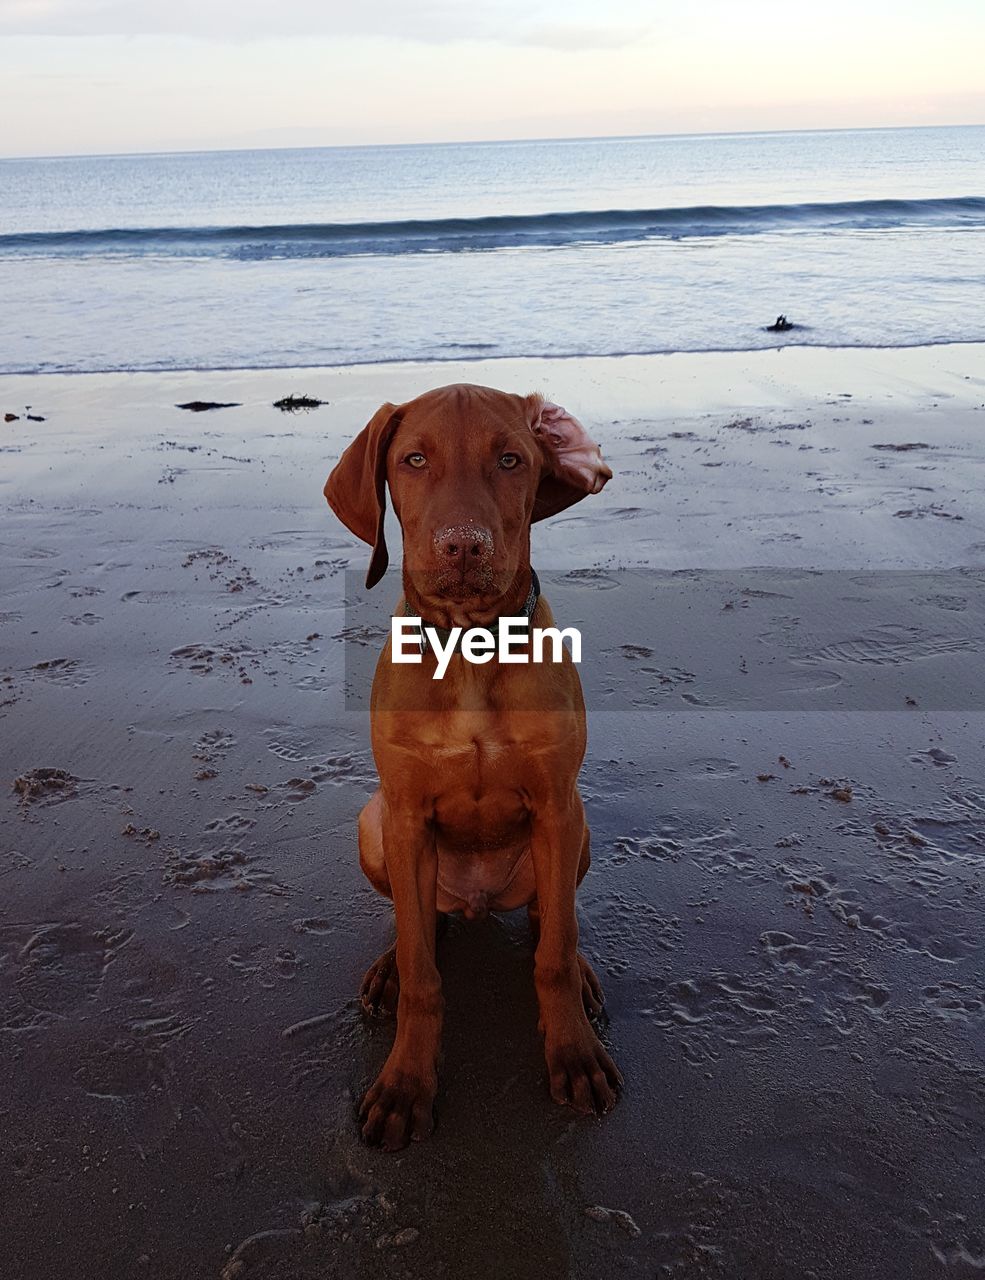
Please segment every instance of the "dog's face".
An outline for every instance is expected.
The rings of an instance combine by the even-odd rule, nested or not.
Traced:
[[[612,474],[579,421],[538,395],[518,396],[483,387],[459,384],[429,392],[401,406],[384,405],[345,453],[326,484],[325,496],[344,524],[375,548],[367,580],[371,587],[382,575],[388,562],[382,527],[387,483],[403,533],[405,585],[425,608],[465,603],[492,611],[529,562],[530,523],[554,514],[591,493],[598,493]]]
[[[459,387],[421,398],[407,405],[389,446],[387,461],[387,476],[393,505],[403,530],[405,579],[409,576],[415,593],[424,603],[473,601],[480,606],[492,604],[509,590],[521,564],[529,561],[529,530],[544,459],[527,419],[525,402],[518,398]]]

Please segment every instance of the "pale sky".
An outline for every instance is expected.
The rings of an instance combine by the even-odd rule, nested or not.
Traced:
[[[55,155],[232,147],[322,145],[936,124],[985,123],[985,0],[609,0],[606,4],[574,0],[353,0],[0,0],[0,155]]]

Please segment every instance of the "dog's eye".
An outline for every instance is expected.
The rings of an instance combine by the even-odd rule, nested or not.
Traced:
[[[519,455],[512,453],[504,453],[499,460],[499,466],[504,469],[509,470],[516,468],[520,461]]]
[[[412,452],[403,460],[411,466],[418,469],[424,467],[427,461],[425,455],[419,452]]]

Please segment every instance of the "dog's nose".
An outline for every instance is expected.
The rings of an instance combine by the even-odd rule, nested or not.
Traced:
[[[435,550],[442,561],[466,567],[470,564],[484,563],[492,557],[494,546],[491,532],[483,527],[469,524],[442,528],[435,533],[433,539]]]

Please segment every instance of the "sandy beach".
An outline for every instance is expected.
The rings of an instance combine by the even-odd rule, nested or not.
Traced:
[[[985,697],[981,684],[985,592],[985,346],[962,346],[390,365],[326,369],[0,377],[0,1047],[3,1087],[0,1207],[6,1274],[25,1280],[71,1274],[168,1280],[432,1276],[553,1280],[667,1276],[795,1280],[973,1277],[985,1271],[985,974]],[[607,1042],[627,1081],[619,1107],[602,1122],[578,1120],[548,1100],[525,915],[452,926],[440,949],[447,1008],[437,1131],[428,1143],[392,1157],[360,1145],[354,1107],[387,1053],[393,1023],[365,1021],[355,997],[364,969],[391,939],[391,912],[358,871],[355,817],[375,784],[364,699],[380,628],[400,593],[397,568],[365,599],[366,550],[333,518],[321,495],[328,469],[377,407],[455,380],[546,392],[577,414],[599,441],[616,476],[601,495],[534,529],[534,559],[560,621],[583,626],[590,743],[582,778],[594,858],[579,897],[583,944],[607,990]],[[293,391],[328,402],[310,413],[282,414],[271,403]],[[199,415],[174,407],[197,398],[235,405]]]

